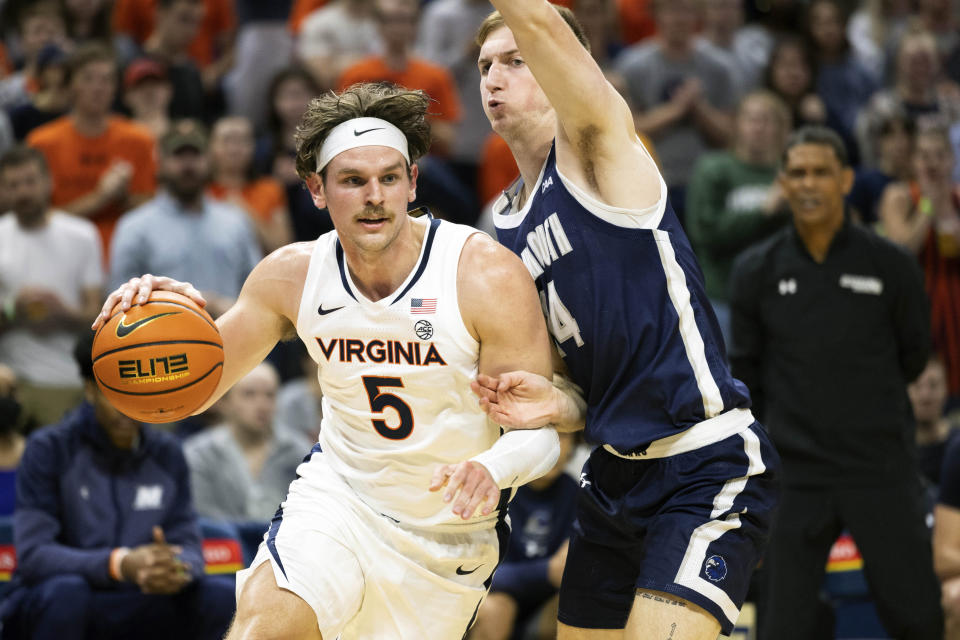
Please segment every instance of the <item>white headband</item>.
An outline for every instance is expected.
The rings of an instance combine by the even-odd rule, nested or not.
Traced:
[[[321,171],[336,155],[353,148],[364,146],[384,146],[396,149],[410,162],[407,139],[401,130],[391,123],[381,119],[368,117],[363,117],[346,121],[332,129],[326,138],[318,154],[317,167],[317,172]]]

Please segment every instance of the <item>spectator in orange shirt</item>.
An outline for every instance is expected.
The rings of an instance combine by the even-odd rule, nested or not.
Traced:
[[[292,241],[292,232],[284,188],[276,179],[269,177],[253,178],[255,141],[252,124],[247,118],[240,116],[228,116],[217,121],[213,128],[209,148],[212,170],[212,179],[207,193],[216,199],[229,202],[246,211],[253,222],[264,253],[268,253]]]
[[[89,218],[97,225],[106,250],[116,221],[122,213],[147,200],[153,193],[155,186],[154,140],[149,131],[110,111],[116,93],[118,69],[112,51],[102,45],[90,44],[79,48],[68,61],[67,71],[73,106],[68,114],[34,130],[27,138],[27,144],[38,149],[46,156],[54,182],[52,204],[80,216]]]
[[[519,170],[507,143],[496,132],[491,132],[484,144],[481,156],[478,179],[478,188],[481,204],[485,205],[499,196],[519,175]]]
[[[14,68],[6,48],[3,42],[0,42],[0,79],[5,77],[14,71]]]
[[[433,140],[431,152],[444,155],[452,143],[455,132],[455,124],[460,118],[461,106],[454,81],[448,70],[412,54],[412,46],[415,41],[419,16],[419,3],[415,0],[377,0],[375,15],[384,50],[382,54],[362,59],[345,69],[338,82],[338,92],[356,83],[385,81],[411,89],[420,89],[435,101],[429,110]]]
[[[203,17],[199,30],[191,40],[189,47],[190,57],[203,72],[205,86],[212,88],[232,64],[232,50],[236,24],[233,2],[229,0],[194,0],[203,4]],[[113,10],[112,21],[114,32],[130,39],[132,45],[142,46],[154,32],[158,19],[158,7],[163,4],[163,0],[116,0]]]

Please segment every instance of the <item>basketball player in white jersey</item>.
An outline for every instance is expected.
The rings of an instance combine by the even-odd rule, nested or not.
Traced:
[[[329,93],[313,101],[299,129],[297,166],[318,207],[327,207],[337,229],[314,242],[289,245],[266,257],[250,274],[234,307],[217,320],[225,352],[223,377],[209,405],[269,353],[279,339],[298,334],[319,366],[324,416],[319,441],[298,472],[250,568],[237,576],[238,612],[228,638],[461,638],[470,624],[504,549],[506,503],[510,489],[548,472],[560,452],[554,429],[501,433],[479,407],[468,386],[478,373],[494,376],[517,369],[549,376],[551,368],[548,338],[533,283],[519,259],[487,237],[467,227],[406,214],[416,192],[417,160],[429,145],[425,94],[384,85],[356,85],[340,95]],[[95,329],[119,300],[124,308],[147,299],[151,289],[174,290],[203,301],[192,285],[146,274],[130,281],[108,297]]]

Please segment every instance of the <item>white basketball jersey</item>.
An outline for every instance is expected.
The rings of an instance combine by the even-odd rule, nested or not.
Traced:
[[[462,247],[476,229],[424,217],[409,222],[425,233],[419,260],[398,290],[375,303],[364,296],[353,283],[335,231],[318,238],[310,262],[297,321],[297,331],[319,368],[319,379],[323,394],[323,417],[319,440],[323,462],[331,465],[370,507],[391,518],[414,527],[449,524],[493,526],[497,512],[465,522],[452,513],[451,504],[442,502],[442,492],[427,491],[436,466],[463,461],[491,447],[499,436],[499,427],[486,418],[469,386],[477,372],[479,345],[464,325],[458,306],[457,273]]]

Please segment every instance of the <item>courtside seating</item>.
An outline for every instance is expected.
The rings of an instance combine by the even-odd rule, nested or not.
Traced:
[[[851,535],[845,531],[833,545],[828,561],[824,586],[827,596],[835,611],[835,639],[840,640],[880,640],[889,638],[880,621],[869,592],[863,570],[863,560]]]
[[[0,517],[0,598],[5,596],[10,586],[11,577],[16,567],[16,554],[14,546],[13,527],[13,520],[12,516]]]
[[[207,574],[216,575],[233,574],[244,568],[245,561],[243,549],[237,529],[232,523],[199,518],[198,523],[201,529],[202,541],[202,548],[205,564],[205,570]]]

